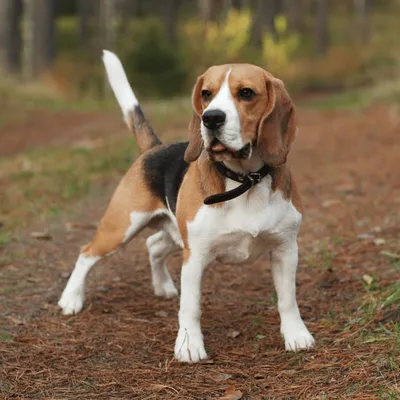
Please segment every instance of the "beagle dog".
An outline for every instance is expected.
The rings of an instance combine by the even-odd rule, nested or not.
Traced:
[[[166,145],[161,143],[146,119],[129,84],[121,62],[115,54],[104,50],[103,59],[109,81],[128,126],[135,136],[141,153],[120,182],[91,242],[82,248],[74,269],[58,303],[65,315],[78,313],[83,307],[86,275],[99,260],[114,253],[146,227],[153,227],[158,231],[147,239],[152,278],[155,295],[169,298],[179,294],[166,267],[166,258],[173,252],[183,249],[179,326],[175,347],[175,359],[185,362],[197,362],[207,357],[200,325],[201,307],[201,280],[206,267],[215,260],[230,264],[249,264],[265,254],[271,259],[273,277],[277,293],[281,327],[286,349],[295,351],[312,347],[315,341],[301,318],[297,304],[295,278],[298,261],[297,235],[302,218],[302,210],[299,194],[286,162],[287,157],[297,130],[295,108],[282,82],[257,66],[246,64],[236,64],[213,66],[197,79],[192,96],[194,112],[189,128],[190,138],[189,142]]]

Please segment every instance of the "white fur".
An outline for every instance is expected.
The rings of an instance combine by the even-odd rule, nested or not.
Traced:
[[[217,138],[225,145],[231,149],[236,150],[242,149],[247,144],[242,142],[241,131],[240,118],[229,87],[229,77],[232,70],[231,68],[227,73],[219,91],[217,94],[204,111],[205,112],[211,110],[218,110],[223,111],[226,115],[226,119],[225,123],[221,129],[221,135]],[[209,145],[210,140],[207,129],[202,122],[201,127],[201,132],[203,140],[206,146]]]
[[[295,350],[311,347],[314,341],[301,319],[295,296],[295,274],[297,266],[297,234],[301,220],[301,215],[292,204],[284,199],[280,191],[271,192],[271,177],[266,177],[262,182],[250,191],[235,199],[224,203],[222,207],[202,206],[193,221],[187,224],[190,255],[188,262],[183,265],[181,283],[181,306],[179,316],[179,330],[175,348],[175,355],[178,360],[186,362],[196,362],[206,357],[200,325],[201,280],[203,272],[209,263],[215,260],[231,264],[248,263],[254,261],[262,254],[271,254],[273,272],[278,298],[278,306],[281,318],[281,331],[284,337],[286,349]],[[239,184],[227,178],[227,191]]]
[[[117,55],[107,50],[103,50],[103,60],[106,71],[110,85],[121,108],[126,122],[128,114],[136,106],[139,104],[137,99],[129,83],[125,72],[121,62],[117,56]]]
[[[176,296],[178,293],[168,271],[165,261],[170,254],[182,248],[176,244],[168,233],[164,231],[159,231],[159,232],[149,237],[146,242],[149,252],[149,256],[152,274],[152,281],[155,295],[168,298]]]
[[[102,257],[88,257],[83,254],[81,254],[78,258],[74,269],[63,292],[58,304],[62,310],[64,315],[69,315],[78,313],[82,309],[84,301],[85,282],[88,273],[95,263],[99,261]]]

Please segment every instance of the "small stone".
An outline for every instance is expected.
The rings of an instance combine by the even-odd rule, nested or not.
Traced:
[[[101,286],[97,288],[99,289],[98,290],[103,293],[107,293],[109,290],[107,287]]]
[[[235,338],[239,336],[241,333],[238,331],[231,331],[227,333],[227,336],[231,338]]]
[[[162,317],[168,317],[168,313],[166,311],[160,310],[162,311],[158,311],[154,314],[157,316]]]
[[[121,280],[121,278],[119,277],[116,277],[112,278],[112,281],[115,282],[120,282]]]
[[[375,235],[367,233],[362,233],[364,234],[360,234],[356,237],[359,239],[371,239],[375,238]]]
[[[380,246],[386,244],[386,240],[383,238],[377,238],[373,240],[373,242],[376,246]]]

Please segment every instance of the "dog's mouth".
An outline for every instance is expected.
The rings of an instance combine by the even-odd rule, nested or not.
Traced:
[[[245,159],[249,158],[251,151],[251,145],[252,144],[248,143],[239,150],[235,150],[231,149],[227,146],[218,140],[219,139],[214,138],[210,144],[208,145],[206,149],[210,157],[211,158],[216,160],[225,159]]]

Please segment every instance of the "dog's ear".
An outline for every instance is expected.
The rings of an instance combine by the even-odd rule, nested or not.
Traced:
[[[204,79],[203,76],[198,77],[192,93],[193,116],[191,121],[189,125],[189,143],[185,153],[184,158],[186,162],[192,162],[198,159],[202,151],[203,147],[203,141],[201,135],[201,118],[202,112],[201,95],[201,91],[203,84]]]
[[[259,125],[257,141],[257,148],[261,158],[267,165],[274,166],[278,166],[284,164],[297,131],[296,111],[294,105],[285,88],[283,82],[266,73],[266,81],[268,96],[268,101],[266,108]]]

